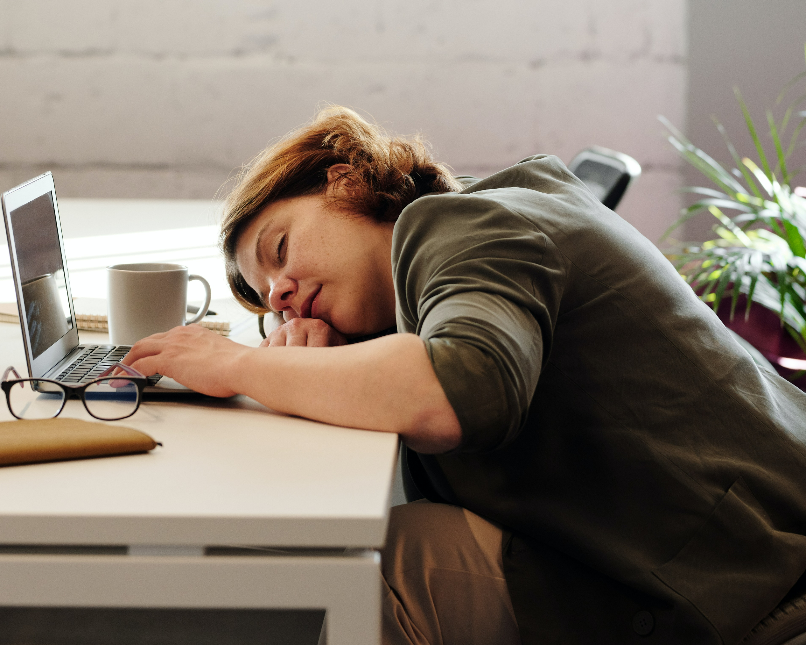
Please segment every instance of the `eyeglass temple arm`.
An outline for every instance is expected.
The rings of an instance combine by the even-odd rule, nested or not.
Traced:
[[[15,378],[19,379],[21,378],[19,374],[13,366],[9,366],[5,371],[2,378],[2,382],[8,380],[8,377],[11,372],[13,374]]]
[[[146,378],[144,374],[141,373],[135,369],[120,362],[117,362],[105,370],[100,374],[98,378],[101,378],[109,375],[113,370],[117,369],[121,369],[129,375],[137,377]]]

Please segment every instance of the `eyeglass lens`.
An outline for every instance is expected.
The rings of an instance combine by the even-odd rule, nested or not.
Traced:
[[[88,411],[97,418],[104,420],[113,420],[129,416],[137,409],[139,402],[139,391],[135,383],[128,379],[115,377],[95,381],[86,388],[84,400]]]
[[[134,382],[126,378],[114,377],[93,382],[86,388],[84,396],[85,406],[91,415],[102,420],[112,420],[124,418],[134,413],[139,404],[139,390]],[[56,384],[34,380],[25,380],[14,383],[9,391],[9,406],[13,415],[24,420],[53,418],[58,415],[65,397],[65,391]]]
[[[63,389],[51,383],[34,380],[26,380],[14,383],[9,391],[8,401],[10,410],[15,417],[22,419],[46,419],[55,417],[61,410],[65,396]]]

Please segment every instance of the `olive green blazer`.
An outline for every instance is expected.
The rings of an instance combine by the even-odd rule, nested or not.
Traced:
[[[537,156],[471,185],[464,192],[423,196],[404,209],[394,230],[393,249],[398,331],[418,334],[425,342],[434,370],[462,425],[462,446],[448,454],[418,457],[438,498],[465,507],[506,527],[505,570],[524,644],[736,643],[782,600],[806,569],[806,395],[778,376],[759,368],[656,248],[625,221],[604,206],[553,156]]]

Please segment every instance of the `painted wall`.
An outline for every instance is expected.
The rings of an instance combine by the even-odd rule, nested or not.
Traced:
[[[579,149],[594,143],[632,154],[644,167],[644,174],[619,211],[653,240],[675,216],[678,207],[679,163],[661,137],[660,112],[679,124],[684,121],[686,77],[686,0],[508,0],[504,3],[475,0],[360,0],[291,2],[244,0],[0,0],[0,185],[5,189],[48,168],[54,172],[60,194],[67,196],[213,198],[233,172],[270,141],[310,118],[321,101],[345,104],[369,114],[394,132],[421,132],[432,142],[437,156],[459,172],[484,176],[537,152],[557,153],[567,163]]]
[[[714,116],[721,122],[741,155],[749,156],[759,162],[734,93],[734,86],[739,88],[757,125],[766,130],[765,111],[771,107],[779,119],[789,99],[775,107],[776,97],[787,82],[800,72],[806,71],[804,48],[806,41],[806,0],[690,0],[689,75],[687,134],[693,142],[729,168],[733,167],[729,153],[713,121]],[[705,239],[715,221],[707,215],[692,221],[686,231],[690,239]],[[791,167],[806,166],[806,144],[795,153]],[[684,178],[686,185],[704,185],[697,173],[686,169]],[[772,142],[767,132],[762,139],[769,152],[773,153]],[[806,186],[806,174],[801,174],[799,183]],[[800,94],[806,91],[806,81],[800,84]],[[806,111],[806,102],[799,108]]]

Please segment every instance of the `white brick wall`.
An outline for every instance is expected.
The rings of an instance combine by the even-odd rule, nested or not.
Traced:
[[[0,0],[0,186],[6,188],[44,169],[52,169],[63,196],[212,197],[235,168],[255,155],[266,143],[308,119],[321,101],[345,104],[370,114],[394,132],[422,132],[433,142],[437,156],[459,171],[483,176],[536,152],[552,152],[567,161],[579,150],[592,142],[633,154],[646,171],[619,211],[653,240],[677,214],[678,165],[655,117],[661,113],[683,126],[685,102],[686,0],[406,0],[370,0],[258,2],[253,0]]]

